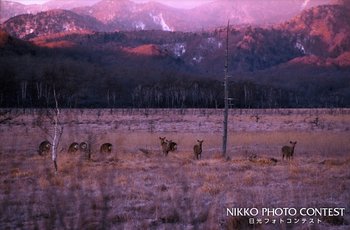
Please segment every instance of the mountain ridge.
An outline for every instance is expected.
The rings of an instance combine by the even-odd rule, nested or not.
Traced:
[[[99,31],[100,29],[104,29],[104,25],[93,17],[79,15],[71,11],[58,9],[46,11],[35,14],[25,14],[18,16],[12,18],[8,20],[3,24],[2,28],[11,34],[12,36],[23,39],[28,40],[32,38],[57,33],[63,32],[78,31]]]
[[[301,56],[319,56],[323,58],[336,58],[345,52],[350,51],[350,24],[348,20],[350,13],[340,5],[322,5],[305,10],[289,21],[276,26],[263,28],[250,26],[240,26],[232,25],[230,50],[233,54],[230,60],[234,69],[246,71],[252,71],[271,67]],[[123,47],[127,50],[132,50],[138,46],[149,49],[146,53],[158,53],[153,51],[158,49],[160,53],[170,55],[192,65],[205,69],[213,63],[218,63],[221,56],[225,37],[224,28],[220,27],[215,29],[199,32],[187,32],[182,36],[178,37],[178,33],[157,35],[157,30],[146,32],[128,31],[132,35],[129,41],[135,41],[134,44],[125,41],[117,42],[113,40],[103,47],[108,50],[108,45],[116,47]],[[101,29],[103,25],[93,17],[80,15],[70,11],[60,10],[54,10],[40,13],[35,16],[31,15],[25,15],[13,18],[5,23],[4,29],[13,36],[25,39],[33,39],[39,37],[37,44],[58,47],[60,43],[64,46],[75,46],[82,41],[70,41],[63,38],[59,42],[60,36],[54,41],[45,42],[45,38],[39,38],[50,34],[61,33],[63,37],[67,33],[83,33],[80,39],[85,40],[86,33],[93,33]],[[39,26],[28,34],[27,28],[36,28],[25,24],[40,21],[43,29]],[[103,35],[104,41],[108,41],[107,37],[120,36],[112,33]],[[125,0],[116,5],[128,5],[129,1]],[[213,72],[218,71],[218,67],[206,71]],[[348,59],[346,57],[341,63],[345,66]],[[23,26],[17,29],[13,24]],[[104,31],[114,31],[109,28],[105,28]],[[99,3],[107,3],[111,0],[106,0]],[[91,48],[96,44],[90,43]],[[71,24],[64,24],[67,20]],[[123,31],[119,34],[124,36]],[[55,17],[59,19],[53,21]],[[157,29],[161,31],[165,29]]]
[[[298,14],[303,10],[314,6],[328,3],[332,3],[332,0],[316,0],[312,1],[298,0],[287,0],[283,1],[267,0],[253,4],[249,1],[240,1],[218,0],[190,9],[180,9],[167,6],[157,2],[135,3],[129,0],[102,0],[89,6],[73,7],[75,4],[68,4],[66,8],[80,15],[87,15],[93,17],[107,26],[110,31],[131,30],[145,30],[156,29],[186,31],[199,31],[203,29],[214,28],[225,25],[229,19],[232,24],[238,24],[271,25],[285,21]],[[0,20],[5,21],[8,17],[26,13],[36,13],[53,9],[51,2],[41,5],[32,5],[26,6],[22,4],[16,12],[16,7],[10,7],[19,4],[13,4],[7,0],[2,3],[2,12],[5,12]],[[64,8],[64,6],[56,4],[56,8]]]

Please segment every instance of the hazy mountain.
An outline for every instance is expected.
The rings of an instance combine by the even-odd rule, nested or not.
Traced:
[[[226,24],[229,19],[232,24],[244,24],[267,25],[280,23],[288,20],[300,13],[303,10],[319,5],[330,3],[332,0],[315,0],[311,1],[307,0],[285,0],[281,1],[271,0],[258,1],[254,0],[243,0],[239,1],[225,0],[218,0],[191,10],[191,14],[194,21],[199,20],[203,20],[203,25],[208,24],[215,27]]]
[[[43,4],[31,4],[27,5],[19,3],[15,2],[17,1],[11,1],[4,0],[0,1],[0,23],[1,23],[7,20],[12,17],[23,14],[34,14],[42,11],[46,11],[54,9],[64,9],[69,10],[74,8],[93,4],[97,2],[99,0],[92,0],[76,1],[72,0],[56,1],[55,0],[49,1]]]
[[[47,10],[47,8],[41,5],[26,5],[15,2],[7,1],[0,1],[0,23],[1,23],[12,17],[23,14],[33,14],[38,12],[41,11]]]
[[[45,6],[49,9],[72,9],[78,7],[86,6],[88,5],[92,5],[99,1],[100,0],[86,0],[82,1],[70,0],[59,1],[55,0],[51,0],[43,4]]]
[[[140,30],[155,29],[185,31],[199,30],[218,27],[226,24],[229,19],[232,24],[245,24],[268,25],[282,22],[288,20],[302,11],[311,7],[322,4],[330,3],[333,0],[316,0],[312,1],[306,0],[286,0],[282,1],[270,0],[261,1],[249,0],[236,1],[228,0],[219,0],[188,10],[175,9],[161,4],[152,2],[143,4],[137,4],[128,0],[104,0],[92,6],[74,9],[75,12],[88,15],[96,18],[96,19],[108,24],[115,30]]]
[[[170,31],[174,30],[179,31],[189,31],[213,28],[224,25],[230,20],[231,24],[244,24],[269,25],[279,23],[288,20],[299,13],[303,10],[321,4],[334,3],[334,0],[285,0],[281,1],[271,0],[258,1],[252,0],[243,0],[239,1],[225,0],[218,0],[189,10],[181,9],[177,9],[155,2],[151,2],[140,4],[135,3],[129,0],[102,0],[93,5],[94,1],[51,1],[42,5],[25,5],[3,1],[1,11],[5,12],[1,17],[2,21],[13,16],[25,13],[35,13],[41,11],[53,9],[71,9],[76,13],[93,17],[105,24],[112,30],[144,30],[157,29]]]
[[[87,15],[94,17],[98,20],[108,25],[112,30],[163,30],[167,31],[178,30],[183,30],[188,20],[186,20],[187,15],[185,10],[177,9],[164,5],[155,2],[151,2],[142,4],[138,4],[128,0],[121,0],[117,1],[111,0],[103,0],[92,6],[73,9],[77,13]]]

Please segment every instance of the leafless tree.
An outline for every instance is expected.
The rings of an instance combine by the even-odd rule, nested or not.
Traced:
[[[60,123],[59,118],[60,120],[60,110],[58,102],[58,99],[55,86],[53,88],[53,96],[55,104],[55,109],[54,107],[53,113],[49,110],[45,110],[44,112],[40,114],[36,123],[39,128],[44,132],[46,136],[48,136],[51,141],[48,142],[51,143],[51,149],[50,147],[52,160],[54,164],[55,172],[56,173],[58,172],[57,159],[58,148],[62,134],[63,134],[63,127]],[[50,124],[53,124],[53,131],[51,128],[45,121],[45,118],[50,120]]]
[[[229,20],[227,26],[226,46],[226,54],[224,70],[224,103],[225,105],[224,110],[223,135],[222,154],[224,158],[226,156],[227,146],[227,137],[228,117],[228,108],[229,104],[228,91],[228,58],[229,52],[228,48],[229,42]]]
[[[54,132],[52,144],[52,159],[54,163],[55,170],[56,174],[58,170],[57,163],[57,151],[62,133],[63,133],[63,128],[59,123],[60,111],[57,98],[56,91],[55,87],[54,86],[53,91],[55,103],[55,107],[54,126]]]

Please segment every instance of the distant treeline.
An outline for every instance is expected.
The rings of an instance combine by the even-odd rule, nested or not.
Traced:
[[[223,81],[211,79],[187,78],[180,74],[158,80],[151,78],[147,81],[147,76],[141,76],[142,79],[126,77],[115,77],[88,65],[80,66],[76,64],[68,65],[71,69],[67,68],[66,64],[53,69],[46,69],[45,64],[34,66],[33,70],[28,66],[16,67],[16,62],[11,63],[12,67],[4,66],[2,61],[1,65],[0,92],[0,107],[50,107],[54,106],[53,91],[54,87],[57,93],[60,107],[67,108],[126,108],[130,107],[137,108],[223,108]],[[231,81],[229,85],[230,106],[237,108],[289,108],[312,107],[350,107],[350,102],[342,96],[322,93],[318,94],[303,93],[297,90],[276,87],[260,84],[248,81]],[[40,72],[39,76],[36,71]]]
[[[50,75],[44,74],[41,79],[34,78],[17,80],[14,74],[8,71],[5,78],[0,78],[0,107],[50,107],[54,106],[53,90],[55,87],[57,94],[60,107],[65,108],[185,108],[222,108],[224,100],[223,87],[222,81],[207,79],[202,80],[194,79],[184,79],[178,80],[174,79],[145,82],[141,83],[136,80],[116,79],[103,78],[103,75],[97,75],[89,80],[68,74],[52,79],[47,79]],[[345,107],[349,106],[349,102],[339,97],[328,95],[314,95],[314,98],[308,97],[309,95],[296,91],[264,85],[260,85],[256,83],[248,81],[241,81],[235,82],[233,81],[229,83],[230,106],[236,108],[290,108],[313,107]]]

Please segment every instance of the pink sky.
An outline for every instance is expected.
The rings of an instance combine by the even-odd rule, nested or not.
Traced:
[[[202,4],[205,3],[213,1],[214,0],[185,0],[181,1],[177,0],[152,0],[155,1],[160,2],[160,3],[168,5],[175,7],[182,8],[191,8]],[[19,2],[25,4],[40,4],[46,2],[50,0],[11,0],[14,1]],[[131,0],[139,3],[151,1],[149,0]],[[101,0],[99,0],[88,0],[91,2],[97,2]],[[65,1],[63,0],[54,0],[57,1]],[[84,2],[86,0],[80,0]],[[79,0],[75,0],[78,1],[80,1]]]

